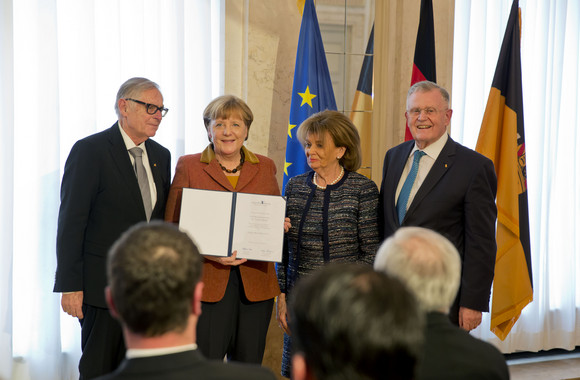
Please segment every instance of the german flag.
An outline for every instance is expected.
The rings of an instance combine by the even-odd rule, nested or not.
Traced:
[[[420,18],[416,41],[411,82],[411,86],[418,82],[428,80],[436,83],[436,71],[435,48],[433,10],[432,0],[421,0]],[[405,141],[413,139],[409,128],[406,124],[405,133]]]
[[[368,41],[356,91],[354,97],[350,118],[353,123],[357,128],[361,139],[362,160],[361,167],[358,172],[370,178],[371,170],[371,149],[369,145],[371,141],[371,131],[373,103],[373,64],[374,42],[374,26],[373,24]]]
[[[497,204],[498,212],[497,235],[497,251],[493,292],[490,330],[503,341],[519,317],[523,308],[533,300],[527,193],[525,146],[520,48],[520,19],[518,5],[518,0],[514,0],[508,21],[477,144],[476,150],[491,159],[494,163],[498,180]]]

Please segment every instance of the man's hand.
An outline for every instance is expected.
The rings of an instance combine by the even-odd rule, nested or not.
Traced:
[[[77,317],[79,320],[85,318],[82,311],[83,297],[83,291],[76,291],[78,292],[63,293],[61,299],[61,304],[63,311],[73,317]]]
[[[277,298],[276,308],[277,314],[276,316],[280,327],[287,335],[290,335],[290,331],[288,325],[287,306],[286,302],[285,293],[281,293]]]
[[[248,260],[246,259],[236,259],[237,251],[234,251],[231,256],[227,257],[205,256],[203,257],[206,259],[210,261],[218,262],[219,264],[227,266],[237,266],[246,262]]]
[[[467,331],[471,331],[480,325],[482,320],[482,313],[483,312],[463,307],[460,307],[459,312],[459,326]]]

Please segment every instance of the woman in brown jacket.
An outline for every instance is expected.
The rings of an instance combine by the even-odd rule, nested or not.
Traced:
[[[236,251],[229,257],[205,256],[202,280],[205,284],[202,300],[202,314],[197,325],[197,343],[203,354],[211,359],[223,359],[226,354],[229,360],[261,364],[274,299],[280,292],[273,263],[236,258]],[[252,153],[243,144],[247,138],[253,115],[249,107],[241,99],[226,94],[215,99],[206,108],[203,116],[210,143],[201,154],[185,155],[178,160],[175,176],[171,186],[166,209],[166,220],[178,224],[180,215],[182,188],[190,188],[247,193],[280,195],[276,177],[276,168],[272,160],[264,156]]]

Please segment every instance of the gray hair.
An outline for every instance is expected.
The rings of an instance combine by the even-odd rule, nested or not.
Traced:
[[[412,94],[416,92],[428,92],[434,90],[438,90],[449,107],[450,97],[448,91],[444,88],[433,82],[429,81],[422,81],[414,84],[409,88],[407,95],[407,101]]]
[[[119,100],[125,98],[135,98],[145,91],[154,88],[160,91],[159,85],[156,83],[148,79],[139,77],[135,77],[129,79],[122,84],[117,93],[115,104],[114,108],[116,113],[120,119],[121,115],[118,104]]]
[[[422,227],[403,227],[398,230],[379,247],[374,264],[375,270],[382,271],[398,278],[414,293],[423,311],[437,311],[447,313],[455,298],[460,285],[461,263],[458,251],[450,241],[437,232]]]

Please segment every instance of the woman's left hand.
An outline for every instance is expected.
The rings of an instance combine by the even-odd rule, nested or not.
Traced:
[[[290,218],[286,217],[284,221],[284,232],[287,233],[292,226],[291,223]]]

